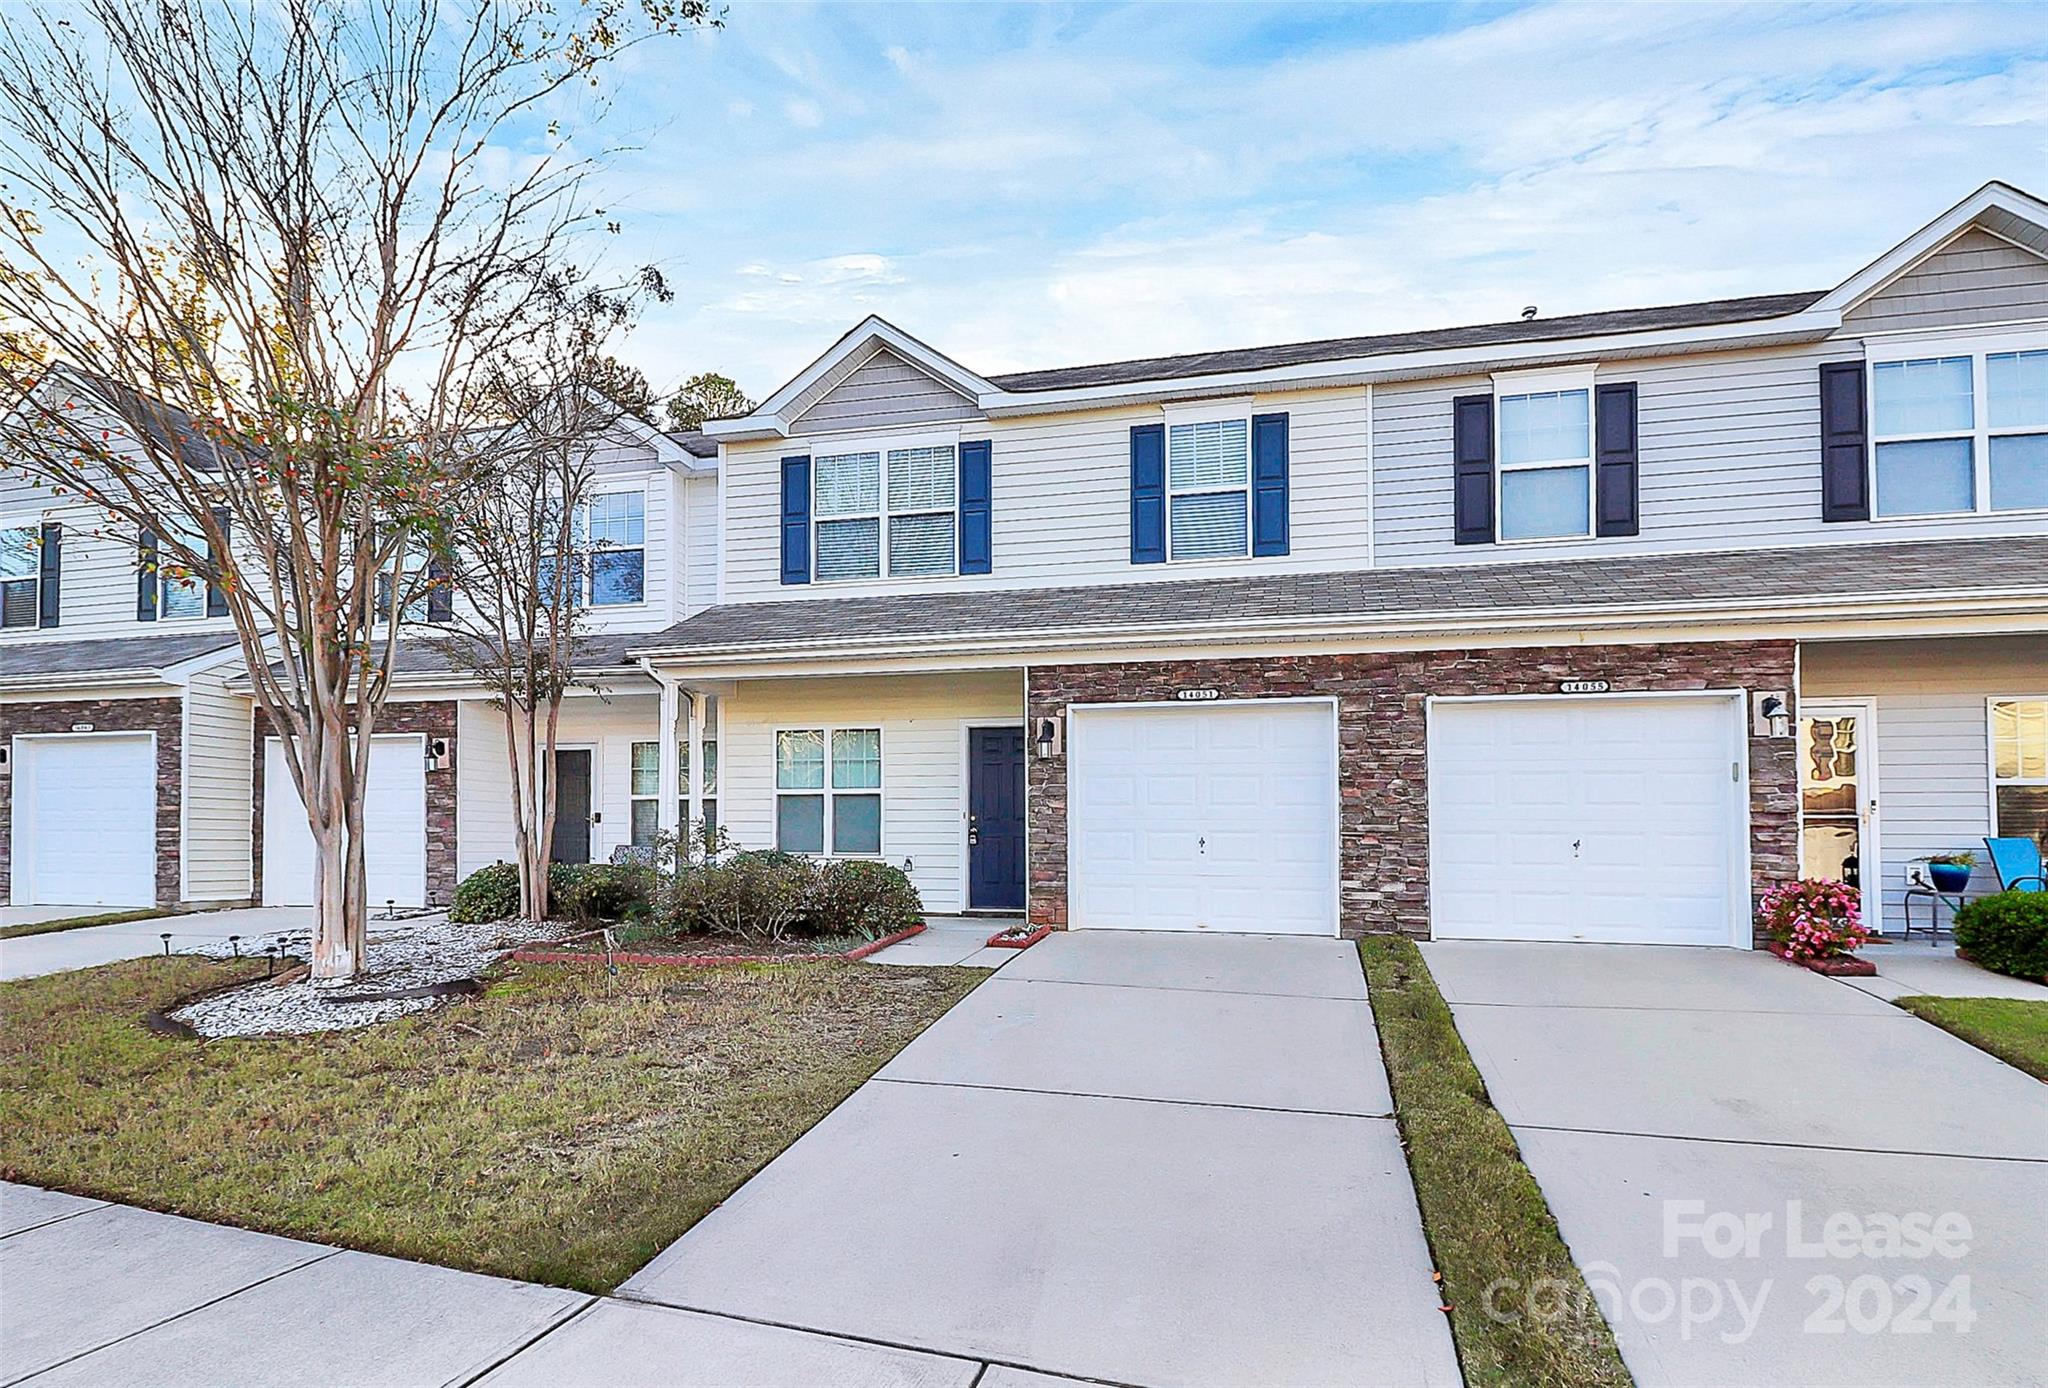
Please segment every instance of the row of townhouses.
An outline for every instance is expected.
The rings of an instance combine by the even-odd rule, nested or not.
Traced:
[[[1754,895],[1795,875],[1843,877],[1881,894],[1884,927],[1899,930],[1916,861],[2000,834],[2048,835],[2048,204],[1992,183],[1831,289],[987,376],[874,317],[856,326],[750,414],[679,436],[624,420],[607,440],[585,527],[612,555],[587,594],[589,635],[556,758],[559,859],[598,860],[688,822],[718,823],[742,846],[883,859],[907,870],[933,912],[1007,911],[1066,926],[1749,945]],[[0,464],[0,886],[14,904],[306,903],[311,843],[289,777],[241,677],[234,634],[204,591],[157,575]],[[461,876],[512,853],[503,729],[486,696],[409,640],[374,750],[366,842],[373,899],[444,903]]]

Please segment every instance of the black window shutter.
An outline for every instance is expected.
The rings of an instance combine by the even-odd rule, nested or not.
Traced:
[[[1596,390],[1595,417],[1596,439],[1596,534],[1600,536],[1636,536],[1639,532],[1639,485],[1637,384],[1630,382],[1599,385]]]
[[[992,573],[992,441],[962,441],[959,447],[959,572],[964,575],[983,575]]]
[[[1165,430],[1163,424],[1132,426],[1130,433],[1130,530],[1131,562],[1135,564],[1164,563],[1167,558],[1165,485]]]
[[[444,624],[452,621],[453,594],[449,579],[449,568],[443,561],[437,558],[427,563],[426,574],[430,585],[427,596],[426,616],[427,622]]]
[[[206,599],[206,614],[210,617],[226,616],[228,612],[226,593],[219,580],[226,567],[226,546],[230,535],[231,514],[226,508],[218,507],[213,509],[213,518],[222,540],[222,554],[213,554],[209,543],[209,572]]]
[[[45,628],[56,627],[60,624],[60,598],[62,527],[60,523],[48,522],[41,525],[38,626]]]
[[[811,458],[807,455],[781,458],[780,580],[784,585],[809,584],[811,574]]]
[[[1255,415],[1250,422],[1251,436],[1253,536],[1252,553],[1256,556],[1278,556],[1290,553],[1289,417],[1286,413]]]
[[[1867,454],[1866,379],[1863,361],[1823,363],[1819,368],[1822,471],[1822,518],[1824,522],[1864,521],[1870,519],[1870,492]]]
[[[1453,400],[1454,540],[1457,545],[1492,544],[1496,537],[1494,504],[1493,398],[1490,393],[1457,397]]]
[[[158,542],[155,533],[146,529],[138,536],[137,620],[153,623],[158,618],[159,566]]]

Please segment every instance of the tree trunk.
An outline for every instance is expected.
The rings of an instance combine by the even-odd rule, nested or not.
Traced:
[[[347,753],[345,740],[323,737],[313,765],[306,768],[312,793],[305,798],[315,849],[315,916],[313,928],[311,974],[314,979],[348,979],[359,975],[365,963],[366,928],[363,909],[364,885],[359,835],[351,844],[343,788]]]

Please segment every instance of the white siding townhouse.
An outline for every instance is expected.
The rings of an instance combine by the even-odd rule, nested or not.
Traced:
[[[560,772],[565,796],[590,800],[562,848],[595,857],[685,820],[713,816],[745,846],[885,859],[908,870],[932,911],[1013,911],[1072,927],[1749,945],[1754,896],[1799,873],[1858,880],[1895,932],[1914,860],[2002,834],[2048,835],[2048,205],[1992,183],[1831,289],[983,377],[877,318],[862,322],[748,416],[711,424],[717,459],[646,460],[647,601],[597,634]],[[208,678],[204,654],[84,616],[80,625],[0,634],[0,724],[13,759],[13,900],[46,899],[68,816],[104,823],[93,782],[120,775],[125,808],[144,803],[142,752],[107,749],[153,735],[157,896],[290,898],[304,874],[266,835],[259,757],[235,771],[208,750],[262,730],[215,731],[214,698],[235,709],[232,673]],[[484,704],[414,657],[393,715],[394,772],[378,799],[373,895],[442,899],[455,875],[507,853],[502,744]],[[50,514],[7,493],[0,523],[34,528]],[[68,604],[122,581],[64,576]],[[11,624],[41,599],[0,590]],[[160,707],[113,723],[107,709],[145,699]]]

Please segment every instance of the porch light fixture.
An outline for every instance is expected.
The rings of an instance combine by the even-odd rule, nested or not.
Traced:
[[[1037,756],[1041,759],[1048,759],[1058,755],[1061,749],[1061,725],[1058,717],[1045,717],[1037,720],[1034,741]]]
[[[1752,696],[1752,735],[1782,738],[1791,736],[1791,723],[1788,694],[1784,691],[1753,691]]]

